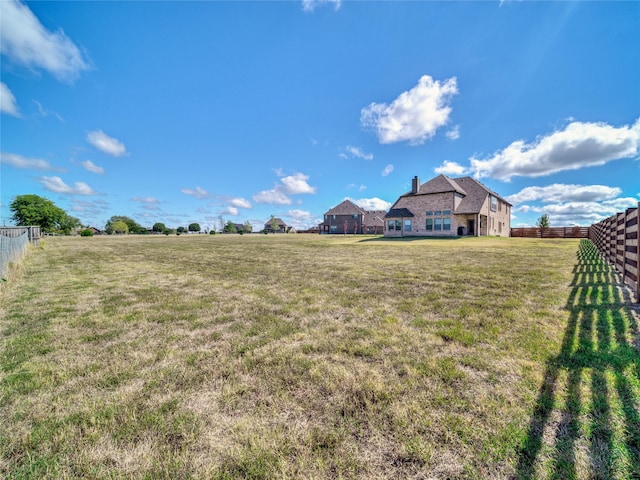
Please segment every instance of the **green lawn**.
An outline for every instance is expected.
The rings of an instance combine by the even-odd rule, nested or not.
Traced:
[[[434,478],[640,478],[640,351],[632,345],[638,339],[637,322],[611,268],[602,264],[589,241],[488,238],[387,240],[376,237],[289,235],[185,235],[45,239],[41,248],[33,248],[0,288],[0,477],[21,478]]]

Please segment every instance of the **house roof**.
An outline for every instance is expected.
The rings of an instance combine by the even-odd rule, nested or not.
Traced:
[[[469,176],[453,179],[441,174],[419,186],[417,193],[407,192],[400,197],[411,197],[419,195],[426,195],[452,192],[458,194],[463,198],[454,214],[472,214],[480,212],[483,205],[488,195],[492,195],[498,198],[508,205],[512,206],[512,204],[496,193],[488,188],[480,182]],[[387,213],[387,217],[392,216]]]
[[[405,208],[396,208],[389,210],[389,211],[385,216],[384,218],[409,218],[414,217],[414,215],[409,209]]]
[[[284,226],[286,227],[287,225],[283,220],[277,217],[273,217],[275,218],[271,218],[263,225],[267,226],[271,226],[274,220],[278,223],[276,224],[279,226]]]
[[[365,214],[363,220],[364,225],[371,226],[384,226],[384,218],[387,212],[384,210],[376,210],[374,211],[365,211]]]
[[[418,192],[414,195],[443,193],[450,192],[456,192],[466,196],[467,192],[454,180],[442,174],[418,186]],[[409,192],[405,195],[412,195],[412,192]]]
[[[344,215],[365,214],[366,210],[347,199],[345,200],[325,213],[325,215]]]
[[[469,176],[455,179],[456,183],[464,188],[467,193],[454,213],[466,214],[467,213],[478,213],[485,201],[488,195],[493,195],[509,205],[512,205],[499,195],[488,188],[480,182]]]

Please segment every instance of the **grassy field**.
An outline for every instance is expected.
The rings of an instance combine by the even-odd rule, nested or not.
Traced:
[[[640,478],[640,354],[636,346],[637,322],[614,275],[586,241],[489,238],[388,240],[372,237],[282,235],[47,238],[41,248],[33,248],[0,290],[0,478],[31,478],[254,478],[542,478]]]

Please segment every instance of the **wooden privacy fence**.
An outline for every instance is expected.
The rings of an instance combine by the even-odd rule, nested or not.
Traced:
[[[26,226],[24,227],[0,227],[0,278],[5,278],[9,270],[9,266],[11,262],[17,262],[22,258],[26,251],[28,244],[39,245],[40,233],[40,227],[36,226]]]
[[[589,238],[589,227],[571,226],[573,227],[555,227],[539,228],[535,227],[527,228],[511,228],[510,235],[512,237],[537,238]]]
[[[629,208],[624,212],[616,214],[590,227],[589,238],[598,249],[606,261],[614,265],[623,278],[624,282],[632,286],[636,294],[636,301],[640,301],[639,242],[638,244],[640,201],[637,208]]]

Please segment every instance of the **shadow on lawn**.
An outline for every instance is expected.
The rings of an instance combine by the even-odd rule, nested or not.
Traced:
[[[638,386],[640,374],[640,352],[630,341],[637,333],[638,326],[628,309],[630,299],[616,286],[619,282],[613,269],[604,262],[591,242],[583,239],[579,247],[570,296],[566,307],[570,313],[560,353],[548,361],[544,379],[530,423],[527,437],[519,455],[516,478],[538,478],[537,463],[543,463],[542,471],[550,478],[567,479],[582,476],[587,469],[589,478],[640,478],[640,398]]]

